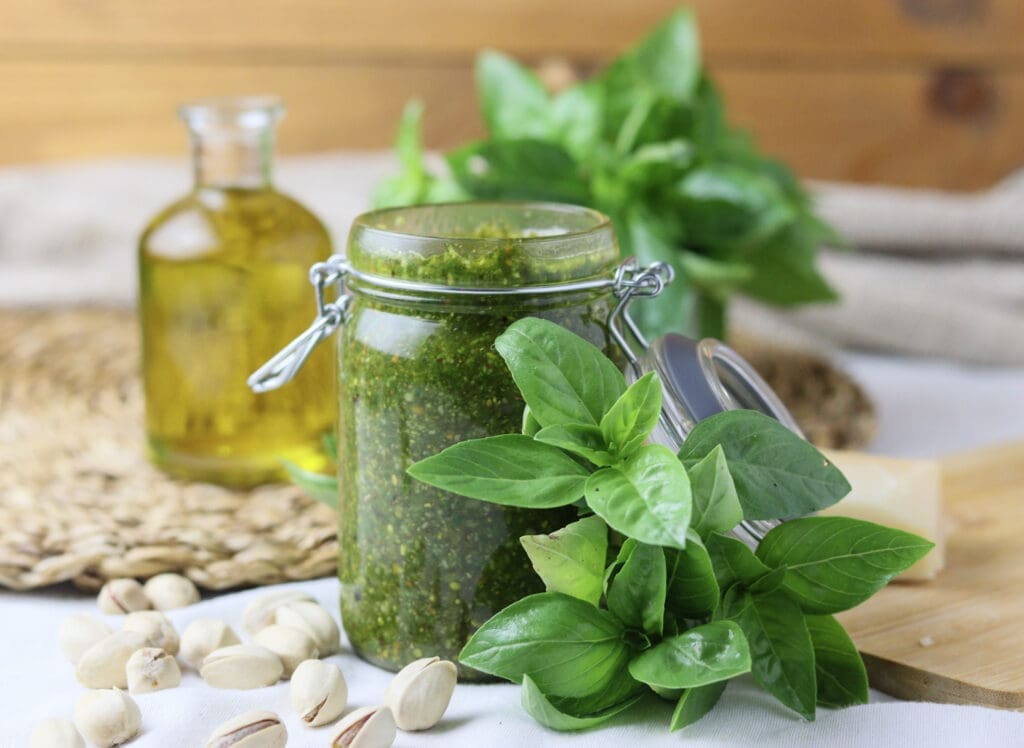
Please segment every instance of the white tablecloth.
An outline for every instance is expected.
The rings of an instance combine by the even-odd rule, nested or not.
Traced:
[[[723,745],[908,747],[912,746],[1024,746],[1024,714],[969,707],[899,702],[875,691],[870,705],[839,711],[820,710],[816,723],[808,724],[770,699],[745,678],[731,684],[715,712],[678,735],[666,732],[672,706],[654,699],[603,728],[578,734],[553,733],[538,726],[519,708],[518,688],[510,685],[459,686],[444,721],[428,734],[399,734],[396,746],[441,745],[448,747],[530,746]],[[869,391],[880,409],[880,432],[873,449],[893,455],[934,456],[1024,437],[1024,370],[971,368],[946,363],[846,354],[843,362]],[[66,589],[26,593],[0,592],[0,649],[3,696],[0,700],[0,747],[25,747],[33,724],[46,716],[71,716],[75,701],[83,690],[56,646],[57,631],[63,617],[73,612],[97,610],[93,599]],[[292,747],[327,745],[328,732],[300,726],[289,707],[287,683],[256,691],[220,691],[206,687],[194,673],[186,670],[181,688],[139,696],[144,731],[133,747],[200,746],[211,730],[224,719],[251,708],[272,709],[286,720]],[[349,683],[351,706],[378,703],[391,675],[359,661],[348,649],[331,659],[340,665]],[[195,606],[168,614],[180,630],[193,618],[211,616],[225,618],[241,633],[240,616],[246,602],[264,591],[254,590],[207,599]],[[336,610],[336,581],[328,579],[294,585],[315,595],[329,610]]]

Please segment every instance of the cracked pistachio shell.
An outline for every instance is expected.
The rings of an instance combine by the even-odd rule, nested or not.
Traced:
[[[141,727],[141,714],[138,706],[129,695],[118,689],[87,690],[79,699],[75,707],[75,723],[81,733],[86,739],[100,748],[111,748],[126,742],[138,735]]]
[[[38,723],[33,730],[30,740],[30,748],[85,748],[85,744],[74,724],[70,720],[61,718],[48,718]]]
[[[250,689],[268,686],[277,682],[283,676],[283,668],[280,658],[267,648],[254,644],[238,644],[218,649],[210,653],[204,660],[199,672],[204,681],[213,687],[231,689]]]
[[[212,651],[240,643],[238,636],[224,621],[205,618],[192,621],[185,629],[181,637],[180,650],[182,658],[197,671],[205,659]]]
[[[131,694],[152,692],[177,687],[181,681],[181,673],[177,662],[172,655],[162,649],[151,647],[145,647],[134,652],[126,663],[126,672],[128,687]]]
[[[250,711],[226,721],[214,730],[205,744],[205,748],[284,748],[287,741],[287,729],[276,713],[264,711]]]
[[[303,601],[314,602],[313,598],[306,593],[296,590],[281,590],[258,597],[243,610],[243,628],[250,636],[254,636],[263,628],[274,623],[276,610],[282,605],[290,602]]]
[[[340,633],[338,625],[330,614],[318,602],[302,601],[294,601],[282,605],[275,610],[275,623],[304,631],[312,638],[321,658],[336,653],[340,648]]]
[[[319,655],[314,640],[307,634],[301,630],[277,624],[272,624],[259,631],[253,638],[255,643],[266,648],[279,657],[284,669],[284,677],[289,678],[301,662],[310,659],[316,659]]]
[[[433,657],[414,661],[397,673],[386,690],[384,702],[391,709],[398,727],[406,732],[430,729],[441,719],[449,704],[457,682],[457,668],[452,662]]]
[[[135,611],[152,609],[152,603],[146,595],[141,584],[134,579],[128,578],[120,578],[108,581],[101,589],[97,598],[98,606],[103,613],[122,615]]]
[[[58,632],[58,644],[65,657],[73,664],[77,664],[82,654],[91,646],[112,633],[110,627],[96,616],[84,613],[70,615],[64,619]]]
[[[396,735],[396,725],[390,709],[385,706],[357,708],[336,724],[332,730],[331,748],[389,748],[394,742]]]
[[[170,620],[162,613],[158,611],[137,611],[127,615],[122,627],[123,631],[134,631],[141,634],[146,638],[147,646],[161,649],[174,656],[179,652],[180,642],[178,634]]]
[[[318,727],[331,723],[339,717],[346,706],[348,691],[344,677],[337,665],[314,659],[303,661],[292,674],[290,689],[290,697],[292,705],[299,717],[308,725]]]
[[[155,609],[162,611],[186,607],[199,601],[200,595],[196,585],[189,579],[179,574],[173,573],[162,573],[151,578],[143,585],[143,589]]]
[[[141,634],[131,631],[119,631],[111,634],[97,642],[83,653],[76,666],[76,676],[79,682],[88,688],[98,689],[127,688],[126,665],[128,660],[134,652],[147,646],[145,637]]]

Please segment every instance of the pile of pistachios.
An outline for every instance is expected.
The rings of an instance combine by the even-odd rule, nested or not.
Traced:
[[[308,594],[290,589],[259,597],[243,610],[242,624],[251,641],[245,644],[225,621],[205,618],[192,621],[180,635],[162,611],[185,607],[201,599],[193,582],[178,574],[161,574],[142,584],[133,579],[112,579],[101,590],[97,600],[101,612],[125,616],[121,630],[113,631],[103,620],[87,613],[66,618],[59,631],[59,648],[74,666],[77,680],[88,689],[75,704],[74,721],[54,717],[35,725],[30,748],[85,748],[83,737],[100,748],[110,748],[132,740],[141,732],[142,714],[132,695],[176,688],[182,680],[179,658],[213,688],[254,690],[290,678],[290,701],[301,721],[313,728],[335,723],[330,731],[332,748],[386,748],[394,742],[397,730],[416,731],[432,728],[445,713],[457,683],[456,665],[433,656],[410,663],[393,678],[380,705],[360,708],[341,718],[348,702],[348,687],[339,666],[319,659],[340,651],[340,631],[333,617]],[[278,715],[268,711],[250,711],[224,722],[209,735],[206,748],[281,748],[287,744],[287,729]]]

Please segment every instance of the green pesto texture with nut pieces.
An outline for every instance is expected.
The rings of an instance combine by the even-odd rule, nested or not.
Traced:
[[[356,651],[368,661],[395,670],[420,657],[437,655],[454,661],[471,634],[495,613],[520,598],[544,590],[518,540],[523,535],[553,532],[576,518],[576,509],[534,510],[499,506],[464,498],[415,481],[406,472],[410,465],[460,441],[520,431],[524,404],[493,342],[513,321],[526,316],[543,316],[617,356],[605,324],[614,298],[607,292],[567,295],[435,300],[430,303],[386,300],[359,293],[340,343],[339,439],[341,612],[346,631]],[[506,241],[487,241],[484,249],[453,246],[418,260],[378,260],[349,251],[354,264],[364,272],[432,282],[487,287],[549,283],[608,274],[618,257],[613,242],[606,251],[585,253],[553,264],[530,255],[522,238],[509,235]],[[490,678],[460,665],[461,679]],[[498,232],[490,225],[480,232],[492,239]]]

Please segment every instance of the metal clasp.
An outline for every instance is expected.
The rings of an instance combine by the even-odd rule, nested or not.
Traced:
[[[673,266],[663,262],[656,262],[642,268],[633,257],[619,266],[614,281],[613,290],[618,302],[609,315],[607,321],[608,328],[615,341],[639,376],[638,363],[639,358],[623,333],[622,326],[617,323],[620,319],[638,344],[645,352],[651,345],[629,313],[629,308],[635,298],[652,298],[660,295],[666,285],[674,281],[675,273]]]
[[[331,335],[347,318],[353,298],[344,291],[344,279],[349,270],[348,262],[341,255],[334,255],[324,262],[314,264],[311,268],[309,278],[315,290],[317,316],[308,328],[256,371],[247,380],[248,385],[256,394],[276,389],[292,380],[309,357],[316,346]],[[337,296],[334,302],[325,301],[325,291],[331,284],[337,288]]]

